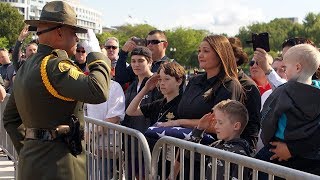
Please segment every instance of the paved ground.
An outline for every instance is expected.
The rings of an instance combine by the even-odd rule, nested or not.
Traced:
[[[1,151],[0,154],[0,180],[13,180],[14,178],[14,169],[13,162],[9,160],[8,159],[6,155]]]

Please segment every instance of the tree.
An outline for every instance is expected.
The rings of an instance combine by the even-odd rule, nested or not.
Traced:
[[[98,40],[100,44],[105,44],[106,40],[109,38],[115,36],[110,32],[103,32],[105,33],[98,34],[96,35]]]
[[[319,29],[320,27],[320,13],[317,14],[313,13],[308,13],[305,18],[303,22],[303,27],[304,25],[303,31],[303,35],[308,38],[315,42],[316,45],[319,45],[320,41]]]
[[[184,65],[193,67],[198,66],[197,55],[197,50],[199,45],[205,36],[209,34],[209,32],[204,30],[197,30],[188,28],[184,28],[180,27],[179,28],[172,30],[166,31],[167,39],[168,37],[169,46],[168,46],[166,54],[167,54],[172,58],[176,59],[179,63]],[[171,52],[169,48],[176,48],[176,52]]]
[[[1,37],[0,40],[0,48],[7,47],[9,46],[9,42],[6,37]]]
[[[137,37],[141,38],[145,38],[150,31],[156,29],[156,28],[147,24],[142,24],[134,25],[127,24],[120,26],[115,30],[114,30],[97,35],[97,37],[100,43],[103,44],[104,44],[107,38],[110,37],[114,37],[118,38],[120,45],[123,45],[129,38],[134,36]]]
[[[18,9],[13,7],[8,3],[1,3],[0,1],[0,20],[1,18],[0,25],[0,37],[5,37],[8,41],[8,45],[10,46],[14,45],[14,44],[18,37],[24,25],[23,18],[23,16],[19,13]]]

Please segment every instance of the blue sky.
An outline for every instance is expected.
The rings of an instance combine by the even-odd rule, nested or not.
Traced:
[[[308,12],[320,13],[320,0],[121,0],[111,0],[106,1],[100,0],[80,0],[81,4],[85,5],[93,9],[101,11],[103,15],[103,25],[108,27],[120,25],[125,23],[136,24],[145,22],[162,30],[171,29],[179,26],[200,29],[206,29],[214,33],[226,33],[229,35],[237,34],[239,27],[248,25],[254,22],[267,22],[277,17],[298,17],[301,22]]]

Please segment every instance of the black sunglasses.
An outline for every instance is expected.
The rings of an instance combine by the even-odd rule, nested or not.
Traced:
[[[106,49],[113,49],[114,50],[118,48],[117,46],[105,46]]]
[[[250,66],[252,66],[256,63],[258,66],[258,62],[257,61],[251,60],[249,63]]]
[[[36,33],[37,36],[38,34],[38,36],[44,33],[46,33],[52,31],[56,29],[58,29],[62,27],[63,27],[63,25],[59,25],[57,26],[43,30]]]
[[[77,53],[81,53],[79,52],[84,53],[85,53],[85,50],[80,51],[82,50],[76,50]]]
[[[162,42],[167,42],[164,40],[147,40],[146,43],[146,45],[152,44],[153,45],[158,44]]]

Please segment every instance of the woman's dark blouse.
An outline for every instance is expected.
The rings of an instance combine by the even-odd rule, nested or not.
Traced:
[[[178,115],[180,119],[200,119],[204,115],[210,112],[215,105],[223,100],[230,99],[232,98],[231,88],[234,83],[232,80],[230,80],[220,85],[214,93],[214,96],[210,100],[206,100],[205,96],[207,91],[212,88],[214,84],[218,82],[218,78],[216,76],[209,79],[207,79],[207,74],[205,73],[197,76],[191,79],[190,80],[186,88],[178,107]]]

